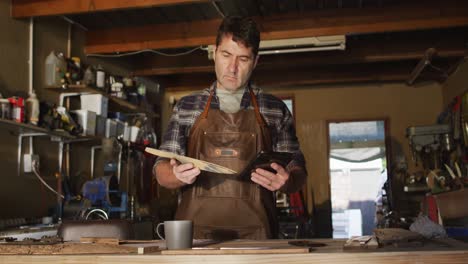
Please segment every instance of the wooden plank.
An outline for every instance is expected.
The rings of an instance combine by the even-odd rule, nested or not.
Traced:
[[[359,251],[372,251],[378,249],[379,245],[377,240],[375,236],[361,236],[359,237],[354,237],[347,240],[343,247],[344,250]]]
[[[208,0],[142,0],[138,1],[118,0],[12,0],[12,4],[11,13],[13,18],[33,17],[57,15],[57,16],[64,15],[105,11],[140,8],[146,8],[172,5],[198,3],[209,2]]]
[[[294,248],[289,248],[221,248],[217,249],[213,248],[199,248],[184,250],[162,250],[160,254],[167,255],[217,255],[240,254],[300,254],[309,253],[309,248]]]
[[[285,70],[281,68],[268,70],[264,69],[255,69],[252,78],[253,83],[262,87],[300,86],[323,85],[329,84],[348,83],[383,82],[406,82],[418,61],[407,61],[403,61],[372,63],[349,65],[313,65],[309,66],[297,65],[290,66],[286,75]],[[175,75],[161,76],[158,80],[163,88],[172,91],[190,91],[203,89],[208,87],[215,79],[214,73],[208,73],[204,74],[195,74]],[[444,74],[433,71],[422,72],[417,81],[441,82],[445,80]],[[440,60],[434,63],[439,68],[446,69],[459,62],[458,58]]]
[[[313,12],[301,14],[294,14],[266,17],[256,17],[263,39],[281,39],[333,35],[388,32],[418,30],[464,26],[468,26],[468,3],[452,0],[442,2],[429,1],[423,5],[419,3],[388,7],[376,8],[346,9],[320,10]],[[214,44],[216,31],[221,19],[212,20],[194,21],[190,23],[162,24],[149,26],[133,27],[104,30],[88,31],[85,53],[103,53],[124,52],[137,50],[152,49],[178,48]]]
[[[137,70],[132,73],[132,75],[137,76],[157,76],[166,75],[181,74],[204,73],[211,72],[215,71],[213,65],[209,65],[205,66],[195,66],[183,67],[185,66],[179,67],[172,67],[150,68]]]
[[[468,258],[468,251],[424,251],[414,252],[398,251],[400,252],[380,253],[349,253],[335,252],[327,254],[310,253],[304,254],[242,254],[220,255],[173,255],[151,254],[143,256],[137,255],[57,255],[53,256],[49,255],[43,256],[2,256],[0,260],[4,263],[13,264],[22,264],[26,263],[30,264],[59,263],[87,264],[91,263],[108,264],[126,264],[130,263],[139,264],[165,264],[169,263],[176,264],[183,264],[181,263],[194,264],[198,263],[205,264],[236,263],[263,264],[306,263],[310,264],[315,263],[331,263],[366,264],[425,263],[465,263]]]
[[[405,243],[413,241],[422,241],[425,239],[424,238],[421,234],[404,229],[400,228],[380,228],[373,231],[379,242],[379,243],[383,245],[395,243]]]
[[[238,254],[300,254],[309,253],[311,247],[307,246],[296,246],[289,244],[287,240],[236,240],[217,243],[215,241],[205,240],[207,241],[200,240],[202,241],[195,241],[193,249],[175,250],[162,250],[160,254],[167,255],[215,255]],[[301,243],[305,241],[297,241]],[[308,240],[304,242],[309,242]]]
[[[275,87],[293,85],[316,85],[336,83],[351,83],[376,81],[380,82],[391,81],[406,81],[415,64],[411,62],[397,63],[379,63],[355,65],[351,67],[347,65],[341,65],[332,67],[328,65],[312,67],[294,67],[289,69],[288,74],[284,74],[284,70],[280,69],[272,71],[257,69],[253,73],[252,78],[253,82],[261,87],[266,87],[273,86]],[[173,91],[183,91],[203,89],[209,86],[215,79],[214,74],[188,74],[186,75],[172,75],[159,78],[162,86],[166,89]]]
[[[87,31],[86,36],[87,42],[85,46],[85,53],[89,54],[96,53],[102,53],[123,52],[139,50],[191,47],[211,44],[215,42],[215,34],[221,20],[216,19],[204,21],[197,21],[189,23],[165,24],[146,26],[121,28],[117,29]],[[119,34],[120,38],[114,38],[115,34]]]
[[[108,237],[81,237],[80,240],[81,243],[91,243],[102,244],[119,245],[119,243],[120,243],[118,238]]]
[[[16,245],[0,244],[0,255],[63,255],[72,254],[76,255],[81,254],[145,254],[155,252],[159,250],[159,247],[154,245],[132,245],[124,246],[120,245],[85,243],[63,243],[65,244],[43,245]]]

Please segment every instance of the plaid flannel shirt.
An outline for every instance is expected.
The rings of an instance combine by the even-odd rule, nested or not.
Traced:
[[[295,133],[294,121],[292,116],[284,102],[270,94],[263,93],[261,89],[257,87],[252,87],[253,91],[257,98],[260,112],[266,122],[271,134],[273,151],[296,153],[290,165],[299,166],[305,169],[305,162],[304,157],[300,149],[298,140]],[[181,155],[186,155],[187,145],[189,135],[191,128],[203,111],[209,97],[211,88],[207,88],[203,90],[184,97],[174,106],[172,115],[169,122],[168,127],[162,139],[162,144],[158,149],[175,153]],[[248,89],[246,86],[241,102],[241,109],[253,109]],[[220,109],[218,97],[215,90],[213,98],[211,101],[211,109]],[[163,160],[168,160],[165,158],[158,158],[156,164]]]

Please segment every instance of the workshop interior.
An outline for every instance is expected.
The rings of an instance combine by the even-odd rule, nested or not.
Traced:
[[[213,63],[214,41],[217,25],[227,15],[252,16],[258,21],[262,32],[259,62],[252,75],[252,82],[283,101],[293,115],[297,136],[306,160],[308,179],[300,191],[292,193],[275,192],[279,239],[302,239],[329,238],[346,240],[359,237],[358,245],[365,245],[378,230],[397,229],[416,231],[421,228],[433,237],[442,236],[468,242],[468,94],[468,4],[460,1],[409,1],[389,0],[345,1],[339,0],[297,1],[266,0],[258,1],[156,1],[128,3],[124,1],[76,1],[89,4],[75,5],[67,1],[12,0],[0,2],[0,87],[0,152],[1,184],[0,240],[4,243],[28,240],[35,242],[78,241],[83,237],[113,237],[122,240],[158,240],[157,224],[174,219],[180,192],[160,186],[152,173],[157,156],[144,150],[159,147],[173,108],[182,97],[208,87],[215,79]]]

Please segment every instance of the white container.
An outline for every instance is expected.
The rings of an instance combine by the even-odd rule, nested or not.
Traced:
[[[65,74],[66,72],[66,63],[62,55],[57,56],[54,51],[50,51],[52,52],[46,57],[45,64],[45,72],[44,70],[45,77],[45,85],[48,86],[60,86],[61,84],[61,80]]]
[[[83,131],[82,135],[85,136],[94,136],[96,131],[96,113],[91,111],[81,109],[79,110],[75,110],[71,112],[76,113],[77,117],[77,122],[83,127]]]
[[[106,128],[105,137],[108,138],[112,137],[116,137],[117,133],[117,120],[107,119],[106,124]]]
[[[39,101],[34,91],[34,89],[30,94],[29,98],[26,101],[26,122],[34,125],[37,125],[39,120]]]
[[[130,129],[130,141],[134,143],[136,142],[137,138],[137,137],[139,133],[140,128],[136,126],[131,126]]]
[[[82,95],[80,96],[81,104],[81,109],[95,112],[97,115],[101,115],[102,116],[107,117],[108,111],[108,98],[100,94],[85,94],[87,95]]]
[[[96,71],[96,87],[101,88],[101,89],[105,87],[105,73],[101,66],[99,65]]]
[[[131,128],[128,124],[127,122],[124,123],[124,128],[123,139],[126,143],[127,142],[130,140]]]

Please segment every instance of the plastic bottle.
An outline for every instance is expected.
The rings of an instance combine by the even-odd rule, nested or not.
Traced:
[[[26,101],[26,117],[27,123],[34,124],[32,125],[37,125],[39,120],[39,101],[36,95],[34,89],[30,94],[30,95]]]
[[[96,75],[92,67],[93,66],[88,66],[84,73],[83,82],[85,85],[90,86],[95,86],[96,82]]]

